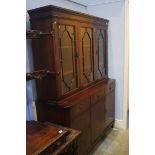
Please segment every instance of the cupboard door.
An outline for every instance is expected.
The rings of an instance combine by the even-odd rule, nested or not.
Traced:
[[[82,132],[79,138],[78,154],[81,155],[83,155],[87,150],[90,146],[91,142],[91,135],[90,122],[91,124],[90,119],[90,97],[88,97],[86,98],[81,100],[78,104],[78,105],[75,106],[70,109],[70,115],[71,123],[70,127],[74,129],[78,130]]]
[[[92,142],[93,142],[100,136],[104,129],[105,123],[105,119],[104,104],[104,97],[100,98],[96,103],[92,103],[91,108],[91,121],[92,137]]]
[[[94,81],[94,53],[93,36],[93,28],[83,24],[83,26],[81,23],[80,27],[79,32],[80,30],[80,35],[79,39],[81,52],[80,53],[81,57],[80,61],[81,65],[81,85],[83,86],[87,85],[92,82]]]
[[[105,100],[105,122],[106,126],[109,125],[113,120],[114,122],[115,116],[115,89],[113,90],[106,95]]]
[[[60,74],[60,94],[63,95],[64,95],[78,88],[78,79],[77,62],[76,43],[76,23],[74,26],[74,21],[71,25],[71,22],[60,22],[62,23],[57,23],[57,32],[58,50],[58,63]]]
[[[106,49],[107,44],[106,39],[107,41],[106,36],[106,31],[105,29],[97,28],[96,29],[96,59],[97,65],[96,63],[97,70],[96,68],[97,72],[96,70],[97,74],[96,72],[97,76],[96,74],[97,77],[96,78],[98,79],[106,77],[107,73],[107,54]]]
[[[90,146],[91,142],[91,137],[90,122],[90,110],[85,111],[84,113],[82,113],[73,120],[71,121],[71,125],[70,127],[74,129],[78,130],[82,132],[79,139],[78,153],[79,155],[83,155],[87,150]]]

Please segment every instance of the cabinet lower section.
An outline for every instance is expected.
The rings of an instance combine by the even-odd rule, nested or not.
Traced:
[[[37,102],[36,106],[38,119],[40,121],[48,121],[54,123],[60,124],[75,129],[82,131],[82,133],[79,139],[78,155],[82,155],[87,154],[92,147],[99,138],[104,136],[110,129],[113,126],[115,117],[115,80],[110,79],[106,81],[102,81],[95,85],[82,91],[81,92],[66,99],[57,104],[47,103]]]

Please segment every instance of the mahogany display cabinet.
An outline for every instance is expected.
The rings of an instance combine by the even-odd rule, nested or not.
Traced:
[[[115,80],[109,79],[108,74],[108,20],[101,18],[53,6],[51,5],[27,11],[30,16],[31,29],[39,31],[49,35],[43,35],[38,39],[32,40],[33,54],[34,66],[35,70],[48,70],[48,75],[43,79],[36,82],[37,96],[36,106],[37,110],[37,116],[39,121],[48,121],[62,125],[82,131],[82,133],[79,139],[79,145],[78,154],[80,155],[87,154],[99,139],[108,133],[114,124],[115,116]]]

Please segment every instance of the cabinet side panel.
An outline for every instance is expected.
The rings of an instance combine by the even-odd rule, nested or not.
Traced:
[[[53,44],[54,44],[52,35],[47,35],[45,36],[40,37],[42,38],[32,40],[33,56],[34,66],[34,70],[42,70],[46,69],[52,72],[56,72],[55,67],[55,57],[54,48]],[[55,100],[57,95],[56,76],[51,75],[46,78],[43,78],[40,82],[38,79],[37,84],[37,92],[38,100]],[[48,33],[52,31],[52,21],[50,20],[40,20],[36,21],[31,21],[31,29],[34,30],[38,30],[44,33]],[[56,90],[52,92],[51,90]]]
[[[44,122],[45,121],[52,122],[50,123],[55,123],[61,125],[70,127],[69,111],[67,109],[57,108],[56,107],[43,103],[45,104],[41,103],[37,103],[36,106],[37,111],[37,115],[38,121]]]

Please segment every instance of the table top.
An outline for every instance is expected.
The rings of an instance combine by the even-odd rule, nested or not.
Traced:
[[[68,147],[69,147],[69,145],[73,142],[80,136],[81,132],[82,131],[80,131],[73,129],[65,127],[59,126],[60,127],[61,127],[65,130],[67,130],[71,133],[69,134],[68,135],[66,141],[59,149],[54,151],[52,155],[57,155],[61,153]],[[49,123],[47,123],[52,125],[55,126],[55,124]]]
[[[26,124],[26,147],[27,155],[37,154],[41,152],[47,148],[48,146],[52,145],[59,140],[60,141],[65,138],[66,139],[61,146],[52,153],[52,155],[56,155],[62,153],[71,143],[77,139],[80,134],[80,132],[76,130],[65,127],[60,126],[52,123],[47,122],[43,123],[41,122],[31,121]]]

